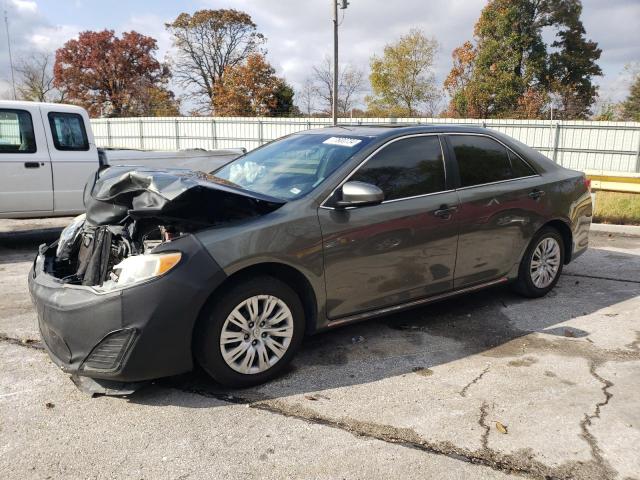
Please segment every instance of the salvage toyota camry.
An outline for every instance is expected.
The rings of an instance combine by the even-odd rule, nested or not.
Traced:
[[[196,361],[213,379],[228,386],[250,386],[269,380],[282,371],[299,348],[304,335],[507,282],[526,297],[542,297],[554,287],[565,265],[587,250],[592,208],[588,182],[582,173],[559,166],[531,148],[493,130],[451,126],[351,126],[311,130],[279,139],[236,159],[211,174],[182,170],[157,170],[115,167],[101,171],[88,183],[85,193],[86,214],[74,220],[54,244],[41,246],[28,281],[37,310],[41,335],[53,361],[80,383],[119,392],[130,383],[188,372]]]

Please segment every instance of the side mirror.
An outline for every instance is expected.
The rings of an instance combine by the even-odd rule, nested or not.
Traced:
[[[373,205],[381,203],[384,199],[384,193],[380,188],[374,185],[363,182],[355,181],[349,181],[342,186],[342,199],[336,202],[336,207],[341,208],[363,206]]]

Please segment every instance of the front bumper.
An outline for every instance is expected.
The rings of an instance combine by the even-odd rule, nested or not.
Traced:
[[[58,279],[45,272],[40,262],[35,262],[28,279],[30,293],[37,312],[41,336],[52,359],[63,371],[70,374],[121,382],[136,382],[183,373],[192,369],[193,365],[191,348],[192,332],[201,309],[211,293],[225,279],[225,274],[193,235],[188,235],[157,247],[155,251],[179,251],[183,254],[180,264],[163,276],[144,283],[109,293],[100,293],[89,287],[64,284]]]

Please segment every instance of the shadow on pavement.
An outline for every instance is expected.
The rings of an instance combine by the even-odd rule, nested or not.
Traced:
[[[216,400],[247,401],[270,399],[372,382],[431,368],[477,354],[492,358],[522,356],[526,347],[553,352],[558,355],[588,357],[590,349],[589,332],[560,324],[574,318],[601,310],[640,295],[640,283],[607,281],[576,276],[580,270],[585,270],[589,262],[583,261],[572,276],[563,276],[557,287],[547,297],[540,299],[525,299],[512,293],[507,287],[500,287],[462,296],[442,302],[326,332],[307,338],[288,372],[279,378],[262,386],[240,390],[230,390],[216,384],[200,371],[157,381],[154,387],[143,389],[130,397],[130,401],[150,405],[164,405],[168,398],[177,405],[191,407],[213,407],[221,404]],[[211,397],[211,402],[194,402],[187,396],[167,396],[167,387]],[[634,262],[640,265],[640,259],[637,255],[619,254],[621,262]],[[608,255],[607,250],[593,250],[590,257]],[[544,335],[524,337],[532,333],[539,333]]]

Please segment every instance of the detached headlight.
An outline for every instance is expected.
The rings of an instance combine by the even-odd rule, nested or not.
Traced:
[[[120,288],[152,278],[161,276],[176,266],[179,262],[181,258],[181,253],[177,252],[168,253],[150,254],[131,256],[125,259],[113,267],[113,280],[104,283],[102,288],[108,290]]]
[[[68,260],[69,258],[70,252],[80,233],[85,222],[86,216],[85,214],[81,214],[73,219],[69,225],[63,229],[57,245],[56,256],[59,260]]]

